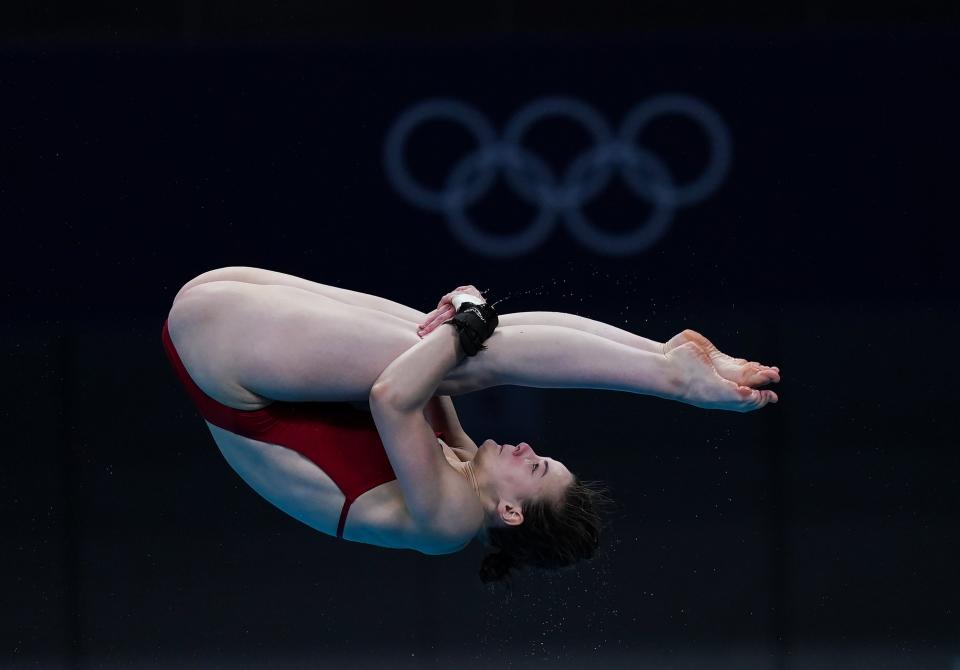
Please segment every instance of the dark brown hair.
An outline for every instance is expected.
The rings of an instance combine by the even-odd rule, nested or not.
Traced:
[[[531,567],[554,570],[571,566],[583,559],[592,558],[599,547],[600,532],[603,525],[601,514],[613,501],[604,494],[608,491],[600,482],[585,482],[576,477],[558,501],[540,500],[522,503],[524,521],[516,526],[486,528],[485,543],[496,550],[484,557],[479,572],[480,579],[485,583],[509,579],[511,569]]]

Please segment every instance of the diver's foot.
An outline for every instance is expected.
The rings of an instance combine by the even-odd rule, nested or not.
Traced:
[[[688,341],[672,348],[665,356],[670,363],[679,381],[678,393],[673,399],[706,409],[717,409],[742,412],[752,411],[779,400],[776,393],[771,390],[757,390],[721,377],[707,352],[696,343]]]
[[[751,387],[763,386],[772,382],[780,382],[779,367],[766,366],[759,363],[740,358],[734,358],[719,351],[709,340],[699,333],[690,329],[686,329],[666,342],[664,346],[664,354],[688,342],[696,343],[709,357],[711,362],[721,377],[740,385]]]

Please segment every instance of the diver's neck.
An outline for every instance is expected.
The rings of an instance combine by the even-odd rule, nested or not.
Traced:
[[[482,472],[476,468],[473,461],[466,461],[461,463],[459,468],[456,468],[457,472],[467,480],[477,497],[479,502],[485,513],[490,509],[495,507],[494,497],[488,489]]]
[[[463,461],[457,470],[470,484],[475,493],[478,497],[478,499],[482,500],[481,490],[476,471],[472,461]]]
[[[496,498],[487,488],[482,472],[475,468],[473,461],[467,461],[460,464],[456,471],[467,480],[476,495],[483,514],[484,521],[478,529],[475,538],[483,544],[487,545],[487,528],[497,508]]]

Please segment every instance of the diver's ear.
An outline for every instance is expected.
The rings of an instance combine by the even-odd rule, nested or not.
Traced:
[[[513,501],[501,500],[497,509],[498,515],[503,522],[509,526],[517,526],[523,523],[524,519],[521,506]]]

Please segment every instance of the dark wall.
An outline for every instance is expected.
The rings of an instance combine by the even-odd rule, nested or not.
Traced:
[[[348,30],[306,42],[232,45],[43,41],[44,30],[23,30],[0,55],[0,217],[4,230],[3,296],[8,458],[0,471],[4,524],[0,663],[78,667],[289,665],[388,663],[405,667],[595,661],[608,668],[653,659],[699,667],[946,667],[958,649],[956,353],[958,322],[954,265],[959,58],[952,24],[796,30],[670,25],[661,30],[550,34],[384,35],[365,40]],[[254,265],[377,294],[427,310],[450,288],[468,281],[506,299],[500,311],[557,310],[579,313],[662,341],[687,326],[702,331],[724,350],[781,367],[780,403],[749,414],[713,412],[648,397],[584,390],[494,389],[458,400],[464,425],[474,438],[526,439],[588,479],[608,481],[619,504],[599,558],[569,574],[520,577],[511,596],[485,589],[476,578],[480,548],[441,558],[355,545],[319,535],[260,500],[225,464],[161,354],[159,329],[178,287],[198,273],[223,265]],[[413,179],[447,196],[412,197],[389,167],[390,138],[404,114],[437,97],[448,112],[490,129],[483,149],[451,118],[412,126],[402,157]],[[495,143],[532,103],[558,113],[531,124],[519,144]],[[626,118],[659,110],[633,138],[619,136]]]

